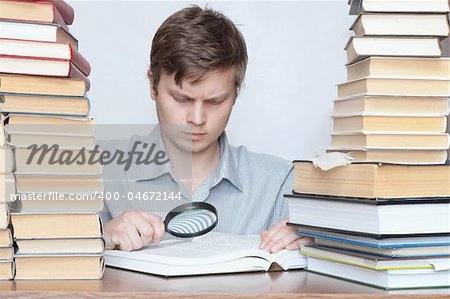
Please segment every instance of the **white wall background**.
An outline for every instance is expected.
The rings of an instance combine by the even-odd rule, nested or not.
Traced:
[[[159,26],[171,13],[192,3],[220,10],[238,25],[246,39],[249,55],[249,62],[245,86],[236,103],[227,131],[231,143],[235,145],[245,144],[252,151],[268,153],[288,159],[307,159],[328,146],[331,127],[330,115],[332,107],[332,100],[336,94],[336,84],[345,81],[345,52],[343,48],[350,34],[348,29],[354,17],[348,15],[347,0],[333,1],[230,1],[226,2],[212,1],[66,1],[75,8],[76,16],[70,31],[79,39],[79,50],[90,62],[92,67],[90,96],[92,106],[91,115],[95,117],[98,123],[117,123],[130,124],[157,123],[154,103],[150,99],[146,71],[149,64],[149,54],[152,37]]]

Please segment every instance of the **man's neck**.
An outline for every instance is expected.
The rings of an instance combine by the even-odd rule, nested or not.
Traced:
[[[180,181],[184,183],[187,188],[191,190],[192,194],[196,191],[201,184],[211,175],[218,165],[220,158],[220,147],[219,140],[211,147],[202,152],[194,153],[181,152],[180,149],[166,141],[163,135],[163,140],[166,150],[171,162],[172,169],[175,175]],[[192,164],[186,163],[187,159],[191,160]]]
[[[213,173],[217,166],[219,162],[220,158],[220,146],[218,140],[214,147],[212,147],[202,152],[198,153],[193,153],[192,158],[192,192],[193,194],[204,181]]]

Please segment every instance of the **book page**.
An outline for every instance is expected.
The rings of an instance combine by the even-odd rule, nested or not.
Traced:
[[[165,240],[157,244],[151,244],[145,248],[131,253],[127,252],[113,251],[112,254],[129,258],[155,262],[155,263],[181,265],[188,265],[217,263],[242,258],[249,254],[255,256],[269,256],[258,249],[259,241],[259,236],[234,235],[219,233],[210,233],[204,236],[191,239],[175,239]]]
[[[267,261],[269,266],[273,262],[278,262],[285,270],[292,265],[298,268],[304,265],[305,258],[296,251],[290,251],[284,250],[276,254],[271,254],[258,248],[260,240],[259,235],[236,235],[212,232],[200,237],[184,240],[179,239],[175,240],[165,240],[156,245],[152,244],[141,250],[132,252],[124,252],[116,250],[106,252],[110,255],[131,259],[136,261],[151,262],[155,264],[184,266],[191,265],[198,265],[215,264],[252,257],[258,257]]]
[[[191,241],[211,245],[217,245],[227,247],[233,247],[237,249],[259,249],[260,239],[260,235],[241,235],[221,233],[216,232],[213,232],[197,237]]]
[[[240,249],[241,254],[245,254],[248,256],[253,255],[261,257],[267,260],[271,263],[275,262],[285,270],[293,268],[302,268],[306,267],[306,258],[304,255],[300,254],[298,250],[282,250],[275,254],[271,254],[265,251],[259,249],[260,239],[260,235],[235,235],[219,233],[210,233],[203,236],[193,239],[193,242],[201,243],[208,246],[212,245],[216,246],[219,245],[223,248],[233,248]]]

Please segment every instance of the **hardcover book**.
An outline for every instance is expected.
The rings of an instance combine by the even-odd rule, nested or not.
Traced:
[[[347,63],[349,64],[357,62],[370,56],[391,56],[406,57],[410,56],[421,57],[437,57],[441,56],[441,50],[438,38],[428,37],[383,37],[366,36],[362,37],[351,37],[344,49],[347,51]]]
[[[89,114],[90,108],[90,103],[88,98],[84,97],[62,96],[41,95],[37,95],[14,93],[0,93],[0,112],[40,114],[44,118],[46,117],[41,114],[45,114],[49,123],[55,123],[55,121],[52,122],[49,116],[52,115],[58,115],[85,116]],[[49,89],[52,89],[51,85],[48,85]],[[43,127],[42,125],[38,127]]]
[[[449,12],[449,5],[447,0],[379,0],[350,0],[350,14],[370,13],[389,12],[400,12],[423,13],[445,13]]]
[[[341,242],[334,240],[322,238],[314,238],[314,244],[322,248],[328,249],[335,249],[340,250],[344,252],[352,252],[368,254],[375,256],[382,257],[389,257],[393,258],[402,257],[408,257],[412,258],[423,257],[431,257],[442,256],[450,258],[450,246],[421,246],[399,247],[391,247],[381,248],[349,243],[345,242]]]
[[[385,289],[405,289],[426,288],[449,287],[450,283],[448,278],[450,274],[450,270],[444,270],[438,271],[431,269],[390,270],[379,271],[332,261],[325,260],[312,257],[308,257],[308,271],[324,274],[338,278],[357,282]]]
[[[339,100],[365,96],[394,95],[392,96],[413,97],[419,96],[426,97],[450,97],[450,80],[447,78],[444,79],[440,78],[410,78],[388,77],[381,76],[379,77],[372,77],[346,82],[338,85],[338,94]]]
[[[0,92],[3,93],[31,94],[36,95],[63,96],[77,96],[81,97],[85,96],[86,92],[89,88],[86,81],[81,79],[63,78],[42,77],[36,76],[32,76],[10,75],[0,74]]]
[[[294,171],[295,175],[294,184],[294,190],[299,193],[368,198],[391,198],[450,197],[450,165],[406,165],[371,163],[354,163],[349,165],[337,167],[328,171],[324,171],[315,167],[310,161],[294,161]]]
[[[13,39],[0,39],[0,56],[21,58],[43,60],[56,60],[71,61],[84,75],[89,76],[91,69],[89,62],[83,57],[71,43],[67,42],[53,42],[33,41]]]
[[[100,216],[97,212],[91,212],[79,213],[75,212],[55,213],[45,212],[27,213],[11,213],[11,222],[14,229],[14,238],[17,239],[54,238],[96,238],[102,236],[102,226]]]
[[[380,13],[376,14],[360,14],[352,25],[350,29],[354,31],[356,37],[369,36],[448,36],[449,32],[449,24],[446,14],[405,14]]]
[[[425,97],[381,95],[376,96],[358,96],[351,98],[340,100],[335,100],[333,114],[355,113],[392,114],[415,115],[432,115],[441,116],[449,114],[449,110],[448,99],[443,97]]]
[[[104,261],[102,255],[83,254],[73,255],[52,255],[47,254],[43,255],[15,255],[15,269],[16,271],[14,279],[18,280],[53,279],[101,279],[105,268]]]
[[[322,247],[317,245],[305,245],[301,247],[301,253],[312,257],[356,266],[376,270],[391,270],[414,269],[436,269],[441,270],[443,269],[450,270],[450,255],[433,257],[429,256],[419,257],[382,257],[373,255],[369,253],[365,253],[351,252],[339,249]]]
[[[0,3],[0,18],[4,19],[41,22],[56,23],[66,27],[68,26],[54,4],[50,1],[36,1],[6,0],[2,0]]]
[[[352,162],[371,163],[389,163],[396,164],[419,165],[432,165],[443,164],[446,162],[448,155],[446,150],[425,150],[403,149],[372,149],[357,147],[344,146],[342,147],[331,147],[326,150],[328,152],[340,152],[351,155],[352,159]]]
[[[355,198],[346,198],[326,196],[318,196],[303,194],[287,195],[290,213],[289,218],[290,223],[318,227],[328,228],[372,234],[404,235],[411,234],[428,234],[449,233],[450,205],[450,198],[432,199],[375,200]]]
[[[346,147],[352,147],[366,149],[405,149],[428,150],[432,149],[439,150],[446,150],[449,146],[449,135],[445,133],[407,132],[398,131],[394,132],[378,131],[353,131],[351,132],[347,132],[333,133],[331,137],[331,145],[330,149]]]
[[[375,131],[396,132],[400,131],[407,132],[417,132],[442,133],[446,131],[447,121],[446,116],[422,115],[382,114],[374,114],[364,113],[360,114],[352,113],[346,114],[335,114],[332,116],[333,120],[333,133],[345,132],[366,131],[366,132]]]
[[[284,250],[274,254],[258,249],[260,237],[256,235],[235,235],[211,232],[205,235],[188,240],[166,240],[157,245],[151,245],[138,251],[126,252],[115,250],[109,250],[105,251],[106,264],[110,266],[164,276],[181,276],[239,272],[268,271],[275,262],[284,270],[306,268],[306,261],[304,256],[295,251]]]
[[[450,233],[422,234],[417,233],[397,235],[389,234],[377,234],[346,230],[337,229],[328,227],[328,228],[298,224],[288,223],[289,226],[296,226],[298,235],[313,237],[315,241],[319,239],[324,240],[329,240],[348,244],[352,244],[374,248],[386,248],[390,249],[395,248],[410,248],[425,247],[450,246]]]
[[[76,38],[68,32],[65,28],[60,25],[56,24],[46,23],[28,22],[22,21],[24,22],[5,20],[0,20],[0,38],[10,39],[27,40],[35,41],[58,42],[67,42],[71,44],[74,49],[78,49],[78,42]]]
[[[425,58],[403,57],[370,57],[361,61],[347,66],[347,77],[348,81],[352,81],[372,77],[393,77],[397,78],[426,79],[450,79],[450,59],[442,57],[436,58]]]
[[[105,248],[105,241],[101,238],[66,238],[44,239],[39,239],[35,238],[33,239],[17,239],[15,244],[16,250],[16,256],[23,255],[34,255],[57,254],[102,254]]]

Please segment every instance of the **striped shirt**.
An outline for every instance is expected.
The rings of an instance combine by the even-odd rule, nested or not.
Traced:
[[[288,217],[288,204],[283,195],[291,192],[293,188],[293,171],[291,162],[265,154],[259,154],[248,151],[244,146],[234,147],[229,144],[225,132],[219,137],[220,153],[220,159],[215,170],[193,194],[181,183],[172,172],[170,163],[157,166],[153,165],[140,165],[134,164],[125,172],[121,166],[114,163],[104,166],[104,177],[106,208],[102,216],[104,223],[121,214],[127,209],[143,209],[158,215],[164,219],[170,209],[190,201],[197,202],[205,202],[214,206],[218,213],[218,224],[213,231],[237,234],[257,234],[269,228],[274,224]],[[128,151],[136,141],[157,144],[157,150],[163,147],[159,130],[155,130],[148,136],[133,136],[130,140],[100,144],[103,149]],[[155,194],[161,196],[157,200]]]

